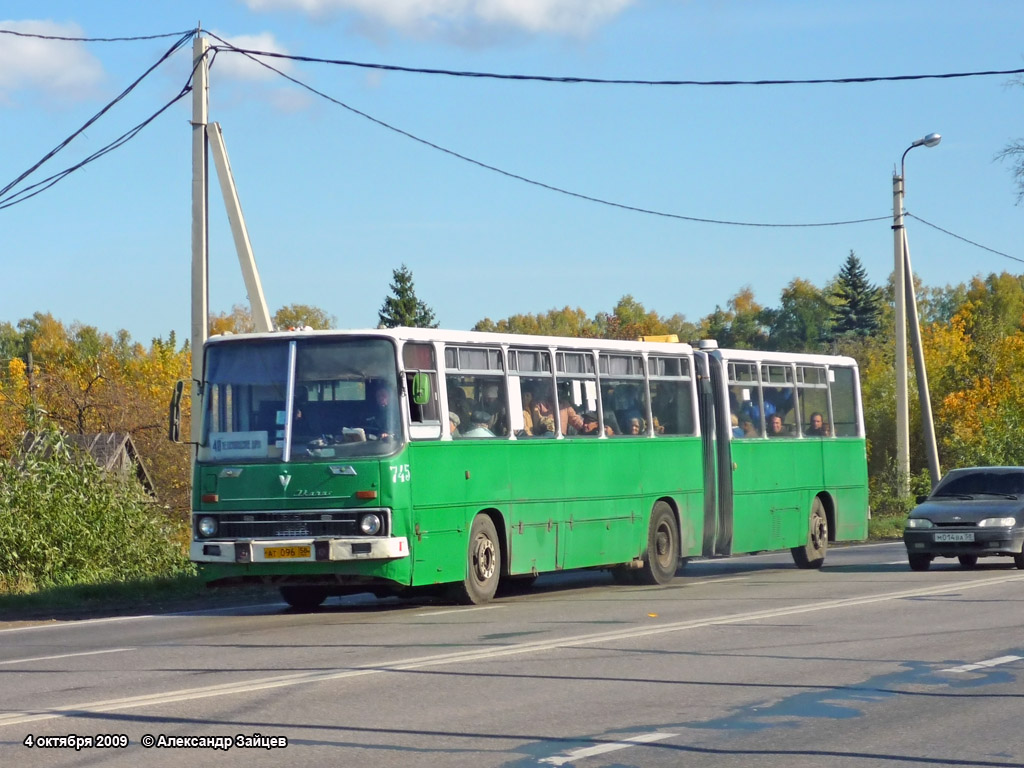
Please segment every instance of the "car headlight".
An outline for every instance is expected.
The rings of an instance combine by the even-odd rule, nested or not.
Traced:
[[[204,516],[198,519],[197,528],[199,534],[205,537],[213,536],[217,530],[217,522],[216,518],[209,516]]]
[[[363,534],[370,535],[374,535],[380,532],[382,527],[382,519],[376,514],[371,513],[361,517],[360,522],[360,528]]]
[[[920,529],[934,527],[933,522],[925,518],[908,518],[906,525],[907,528]]]
[[[1016,523],[1016,519],[1013,517],[994,517],[981,520],[978,524],[979,527],[1013,527]]]

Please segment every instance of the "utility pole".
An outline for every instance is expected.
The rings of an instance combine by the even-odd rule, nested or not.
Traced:
[[[207,136],[209,73],[207,56],[208,44],[199,27],[193,45],[193,61],[192,164],[192,222],[191,245],[192,256],[191,279],[191,419],[190,440],[195,444],[200,443],[200,428],[202,409],[201,388],[204,344],[208,337],[208,142]]]

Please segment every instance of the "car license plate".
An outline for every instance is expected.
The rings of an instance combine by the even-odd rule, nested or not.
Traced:
[[[948,533],[939,532],[934,534],[934,542],[974,542],[974,532]]]
[[[311,546],[305,546],[267,547],[263,549],[264,558],[269,559],[288,559],[309,558],[311,554]]]

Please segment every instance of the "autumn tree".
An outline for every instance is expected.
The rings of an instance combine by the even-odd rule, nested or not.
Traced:
[[[303,304],[292,304],[281,308],[275,313],[273,319],[274,327],[280,329],[310,327],[317,330],[324,330],[336,328],[336,318],[320,308]]]
[[[782,291],[780,309],[770,311],[768,315],[770,319],[769,339],[771,348],[791,352],[821,352],[824,345],[831,337],[833,306],[827,293],[805,280],[796,278]]]
[[[390,285],[391,295],[387,296],[379,312],[379,327],[392,328],[401,326],[410,327],[436,328],[437,324],[433,310],[415,295],[412,273],[404,263],[397,269],[393,270],[393,280]]]
[[[572,308],[567,305],[561,309],[551,309],[544,313],[535,313],[518,314],[496,321],[486,318],[475,324],[471,330],[491,332],[574,337],[594,337],[598,335],[594,321],[588,317],[582,308]]]
[[[729,347],[747,349],[763,349],[768,347],[770,324],[775,315],[757,302],[750,286],[744,286],[729,300],[726,311],[719,306],[699,323],[699,330],[702,338],[715,339],[721,348]]]

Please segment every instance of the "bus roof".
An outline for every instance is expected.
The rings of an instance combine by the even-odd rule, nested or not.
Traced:
[[[210,337],[208,344],[256,342],[269,339],[371,337],[416,341],[433,341],[449,344],[484,344],[535,347],[581,347],[610,351],[692,355],[693,348],[689,343],[658,342],[536,335],[404,327],[390,329],[302,330],[277,331],[268,333],[227,334]],[[740,349],[718,349],[716,344],[708,350],[717,350],[725,360],[764,363],[795,363],[813,365],[836,365],[857,367],[856,359],[847,356]]]
[[[556,347],[577,346],[610,351],[633,352],[645,351],[649,352],[690,355],[693,349],[688,343],[650,342],[573,337],[564,337],[488,332],[399,327],[390,329],[314,330],[295,330],[245,334],[228,334],[209,337],[207,344],[232,343],[274,339],[311,338],[342,338],[351,336],[389,338],[394,340],[435,341],[450,344],[498,344],[534,347]]]

